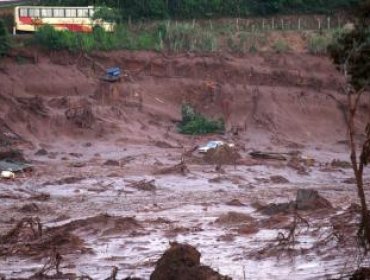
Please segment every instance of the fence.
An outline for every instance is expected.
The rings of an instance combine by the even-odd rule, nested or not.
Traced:
[[[220,19],[198,20],[192,20],[192,25],[198,24],[203,27],[207,27],[212,29],[216,29],[220,26],[227,26],[234,25],[236,31],[245,31],[249,32],[260,31],[289,30],[327,30],[341,28],[346,24],[353,21],[353,19],[345,15],[333,15],[329,16],[321,15],[304,15],[300,16],[279,16],[267,18],[250,18]]]

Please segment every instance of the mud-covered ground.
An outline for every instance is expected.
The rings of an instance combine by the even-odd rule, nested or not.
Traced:
[[[326,58],[305,55],[283,54],[262,54],[239,57],[227,55],[185,55],[167,56],[161,54],[117,52],[108,54],[97,53],[87,57],[69,55],[62,53],[48,55],[24,53],[0,63],[0,108],[2,149],[20,149],[34,168],[33,172],[17,173],[15,180],[0,180],[0,235],[0,274],[9,279],[28,277],[38,272],[56,255],[61,256],[59,271],[101,279],[108,277],[115,265],[119,270],[119,277],[134,276],[148,279],[162,253],[174,241],[189,243],[201,251],[201,262],[234,279],[330,279],[344,277],[361,263],[362,259],[357,247],[356,232],[359,216],[357,194],[348,160],[343,97],[338,92],[342,80]],[[209,117],[224,117],[228,131],[223,135],[191,136],[180,135],[176,130],[182,102],[188,102]],[[213,161],[197,152],[196,147],[214,139],[233,142],[240,157],[226,165],[224,156]],[[313,206],[307,210],[283,211],[275,204],[294,201],[299,188],[317,190],[332,206]],[[120,65],[127,76],[118,84],[99,83],[100,66]],[[286,160],[268,160],[251,158],[250,151],[279,152]],[[356,125],[361,132],[369,111],[368,100],[364,99]],[[368,189],[370,179],[367,175],[365,182]]]

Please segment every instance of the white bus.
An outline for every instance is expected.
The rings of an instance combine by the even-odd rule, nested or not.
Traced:
[[[113,32],[114,28],[114,23],[107,22],[100,19],[92,20],[95,9],[91,6],[87,7],[58,7],[36,6],[17,6],[14,13],[15,23],[13,30],[14,35],[18,31],[35,32],[38,27],[45,25],[51,25],[57,30],[68,30],[76,32],[92,32],[95,27],[100,27],[109,32]]]

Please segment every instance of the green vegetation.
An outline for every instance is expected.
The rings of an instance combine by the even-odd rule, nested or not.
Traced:
[[[40,1],[42,5],[65,5],[82,6],[91,5],[95,2],[96,6],[103,5],[119,9],[123,19],[155,19],[178,18],[191,18],[234,17],[256,16],[276,14],[303,13],[331,13],[336,9],[353,7],[353,5],[357,4],[359,0],[249,0],[247,1],[233,0],[169,0],[165,1],[161,0],[94,0],[46,0]]]
[[[4,56],[8,51],[10,48],[10,38],[8,32],[4,23],[1,19],[0,22],[0,56]]]
[[[308,51],[312,54],[325,54],[327,53],[327,49],[329,45],[332,41],[332,35],[330,34],[314,34],[310,36],[308,40]]]
[[[187,104],[182,105],[182,120],[179,126],[180,133],[194,135],[213,133],[219,133],[223,132],[225,128],[223,119],[217,121],[213,120],[209,120],[194,110],[194,108]]]
[[[288,44],[285,40],[281,39],[280,39],[276,41],[275,41],[273,45],[273,49],[278,53],[284,53],[290,50],[290,48]]]
[[[276,32],[266,31],[262,32],[257,30],[251,32],[243,30],[237,31],[235,24],[222,23],[200,22],[193,21],[187,22],[165,21],[161,21],[144,24],[118,24],[114,33],[106,32],[100,28],[95,29],[93,33],[76,33],[68,31],[56,31],[50,26],[42,26],[35,34],[33,44],[40,45],[50,50],[60,50],[65,49],[74,52],[100,50],[106,51],[123,49],[132,50],[147,50],[175,52],[208,52],[227,51],[233,53],[244,53],[262,51],[274,51],[280,53],[289,52],[293,47],[289,45],[288,39],[280,38],[271,43],[270,36],[276,39]],[[316,33],[302,31],[302,37],[306,42],[306,49],[313,54],[324,54],[333,37],[332,31],[323,31]],[[290,36],[287,31],[284,36]]]

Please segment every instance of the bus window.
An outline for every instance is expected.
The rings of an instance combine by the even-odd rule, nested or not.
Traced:
[[[30,8],[29,11],[29,16],[34,18],[36,17],[40,17],[40,10],[37,8]]]
[[[28,13],[27,8],[20,8],[19,13],[20,17],[27,17],[28,15]]]
[[[59,18],[63,18],[65,17],[64,13],[64,9],[59,8],[55,8],[54,10],[53,8],[53,16]]]
[[[77,15],[76,9],[66,9],[65,11],[65,15],[66,17],[70,17],[75,18]]]
[[[91,17],[92,18],[94,14],[94,9],[89,9],[89,17]]]
[[[88,18],[89,16],[89,14],[88,9],[78,9],[77,12],[77,17],[82,18]]]
[[[50,8],[42,8],[41,11],[41,16],[44,18],[51,18],[52,16],[52,9]]]

